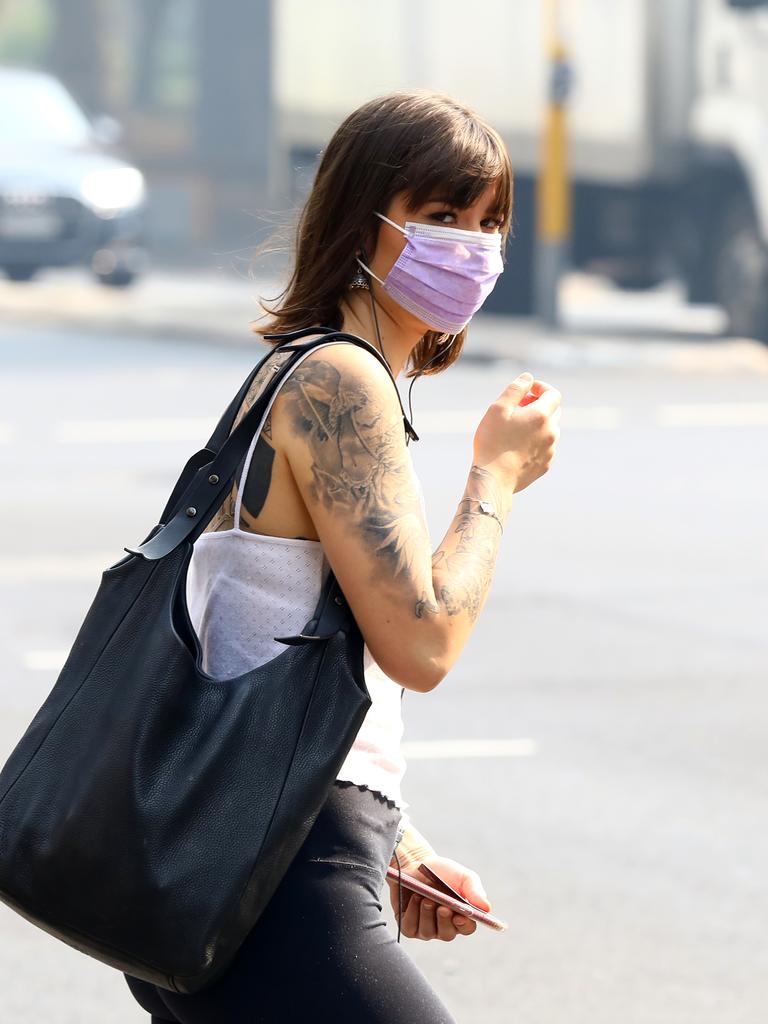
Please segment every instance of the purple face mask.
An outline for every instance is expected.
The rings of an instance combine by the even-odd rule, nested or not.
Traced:
[[[358,263],[381,284],[384,289],[397,303],[436,330],[456,334],[464,328],[492,290],[503,269],[501,250],[501,234],[497,232],[470,231],[443,226],[406,221],[404,228],[377,211],[377,216],[402,232],[407,240],[404,249],[383,281],[358,259]]]

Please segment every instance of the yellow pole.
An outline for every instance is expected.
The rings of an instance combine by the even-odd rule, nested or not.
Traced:
[[[544,0],[545,26],[545,40],[549,70],[549,87],[542,142],[541,163],[537,180],[536,206],[537,262],[536,285],[538,314],[553,327],[559,320],[557,298],[560,278],[565,267],[567,247],[571,229],[571,207],[567,160],[567,132],[566,101],[570,80],[570,73],[565,45],[559,35],[560,0]]]
[[[547,111],[544,136],[543,159],[540,174],[537,212],[539,236],[545,241],[556,242],[563,241],[569,235],[571,222],[570,193],[567,168],[566,129],[566,111],[563,103],[551,101]],[[558,42],[553,48],[551,54],[552,63],[562,66],[565,60],[565,48]]]

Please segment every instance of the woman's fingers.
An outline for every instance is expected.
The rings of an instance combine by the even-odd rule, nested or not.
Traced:
[[[453,912],[449,908],[440,906],[419,896],[411,900],[412,918],[408,925],[413,928],[412,937],[428,940],[438,938],[444,941],[452,941],[458,934],[467,935],[473,934],[477,927],[476,922],[463,915]],[[403,916],[406,923],[407,913]],[[413,905],[418,903],[418,908]]]
[[[448,907],[440,906],[437,909],[437,937],[445,941],[453,941],[458,933],[453,920],[454,914]]]
[[[436,937],[438,933],[435,904],[431,901],[426,900],[418,894],[412,893],[409,900],[408,905],[404,912],[400,930],[408,937],[428,940]]]
[[[477,923],[464,915],[452,911],[446,907],[440,906],[415,893],[410,893],[404,908],[401,924],[401,931],[406,937],[427,940],[436,938],[446,941],[451,941],[458,935],[472,935],[477,927]]]
[[[436,937],[437,933],[436,908],[435,903],[430,900],[422,899],[421,902],[419,925],[419,937],[423,939],[431,939]]]
[[[411,938],[419,937],[420,909],[421,897],[414,893],[411,893],[402,917],[401,928],[402,933]]]
[[[463,935],[470,935],[477,929],[477,922],[463,915],[454,912],[453,917],[453,923],[458,932]]]

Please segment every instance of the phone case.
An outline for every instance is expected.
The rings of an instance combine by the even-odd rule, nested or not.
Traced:
[[[441,905],[446,906],[458,913],[498,931],[504,931],[509,927],[505,922],[472,904],[431,869],[420,863],[419,868],[426,873],[435,883],[434,887],[405,872],[398,872],[397,868],[390,865],[387,868],[387,877],[395,881],[400,879],[402,886]]]

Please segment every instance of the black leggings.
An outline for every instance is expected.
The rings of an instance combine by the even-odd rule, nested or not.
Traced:
[[[455,1020],[436,994],[421,971],[395,937],[384,916],[381,897],[389,898],[384,874],[392,856],[400,814],[393,802],[373,791],[337,779],[310,833],[266,908],[224,974],[210,986],[195,994],[178,994],[125,974],[130,991],[155,1022],[167,1021],[182,1024],[324,1024],[455,1024]]]

